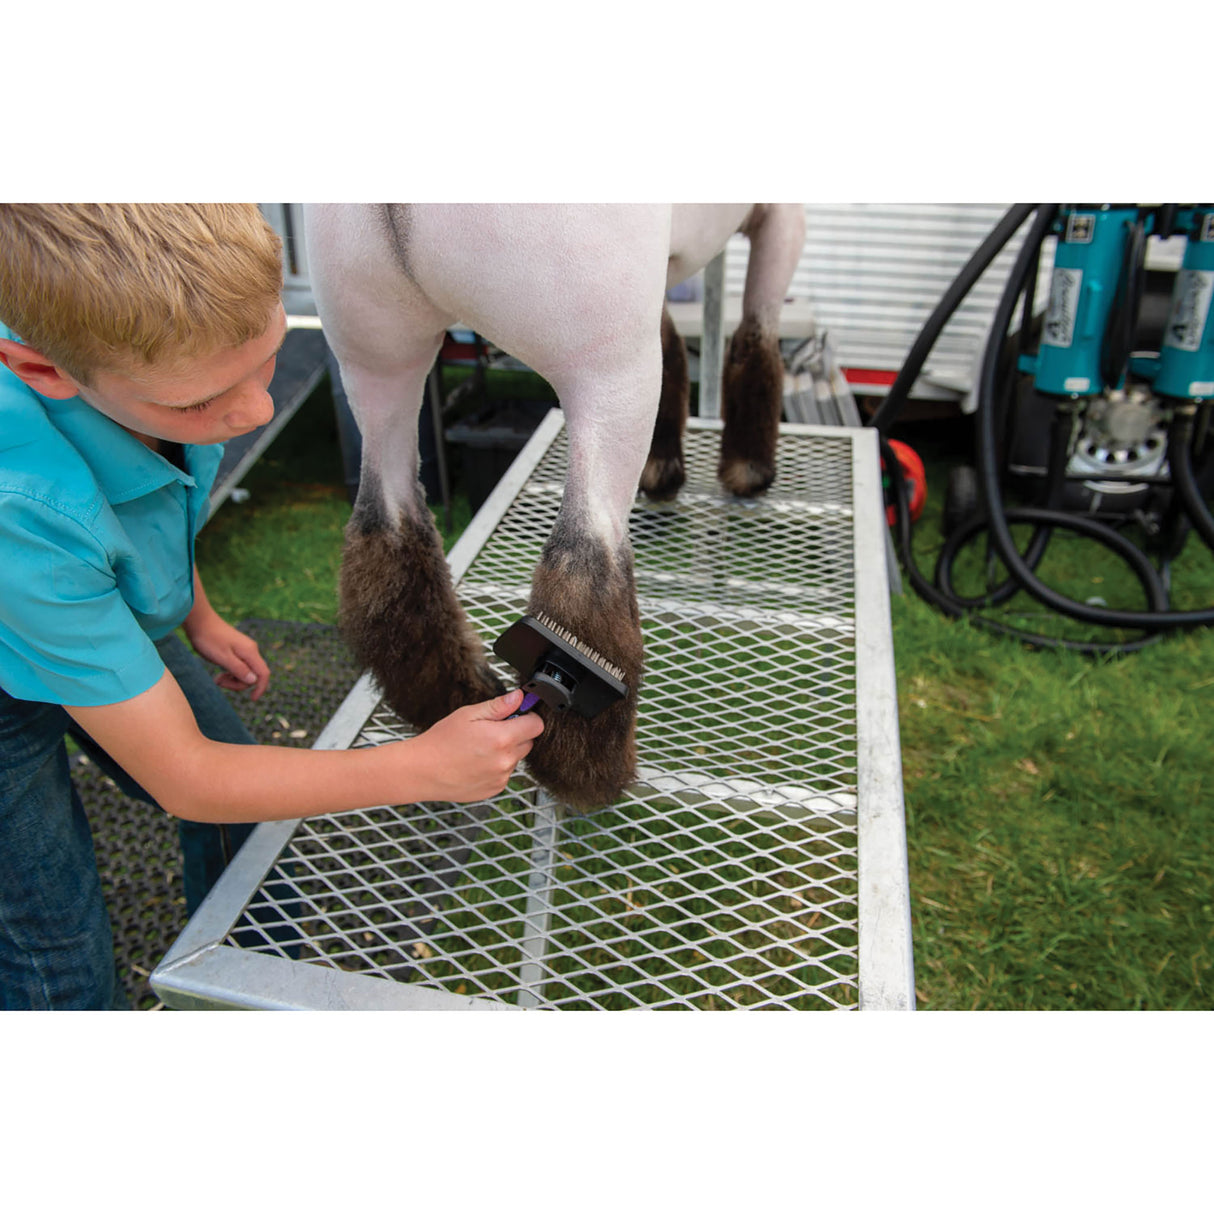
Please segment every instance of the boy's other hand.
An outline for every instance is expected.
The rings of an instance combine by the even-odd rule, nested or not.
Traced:
[[[420,778],[435,791],[424,799],[464,802],[481,800],[495,795],[503,790],[518,763],[530,752],[534,740],[543,730],[543,723],[537,714],[525,714],[512,720],[507,718],[519,708],[523,698],[523,691],[515,690],[492,700],[458,709],[409,742]]]
[[[222,672],[214,678],[217,685],[227,690],[236,691],[250,690],[253,701],[258,700],[267,688],[270,677],[269,667],[261,655],[256,641],[225,621],[216,612],[194,612],[185,622],[185,630],[191,644],[199,656],[222,668]]]

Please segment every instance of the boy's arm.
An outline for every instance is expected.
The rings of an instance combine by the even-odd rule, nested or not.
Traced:
[[[199,656],[221,667],[222,672],[215,680],[219,686],[232,691],[251,690],[251,699],[258,700],[268,685],[270,672],[255,641],[224,620],[209,603],[196,566],[194,572],[194,606],[182,624],[188,639]]]
[[[197,728],[191,707],[168,670],[151,689],[129,700],[100,707],[67,707],[65,711],[172,815],[196,821],[236,822],[284,819],[385,804],[435,800],[466,801],[483,800],[501,791],[543,727],[535,713],[506,720],[522,701],[521,691],[457,710],[415,738],[365,749],[326,751],[219,743],[206,738]]]

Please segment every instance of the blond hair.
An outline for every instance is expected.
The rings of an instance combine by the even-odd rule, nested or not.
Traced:
[[[254,204],[0,204],[0,319],[27,344],[86,386],[97,370],[132,372],[142,364],[164,363],[239,346],[265,332],[272,307],[282,288],[281,242]]]

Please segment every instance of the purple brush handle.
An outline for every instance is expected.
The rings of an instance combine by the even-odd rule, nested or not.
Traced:
[[[533,708],[540,700],[539,696],[531,692],[527,692],[518,710],[506,719],[513,719],[524,714]]]

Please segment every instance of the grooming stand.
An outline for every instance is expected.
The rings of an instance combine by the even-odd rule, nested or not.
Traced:
[[[912,1008],[915,1000],[896,696],[878,450],[871,430],[783,425],[776,482],[766,496],[749,502],[725,496],[714,481],[720,422],[692,420],[686,438],[688,481],[676,502],[651,504],[639,496],[630,520],[647,660],[638,721],[639,779],[619,802],[582,817],[569,815],[521,770],[504,793],[486,803],[383,807],[260,826],[151,977],[157,994],[172,1007],[339,1009]],[[533,571],[561,500],[567,446],[561,413],[550,413],[449,555],[459,594],[486,646],[524,611]],[[318,748],[364,747],[409,735],[364,674],[318,740]]]

